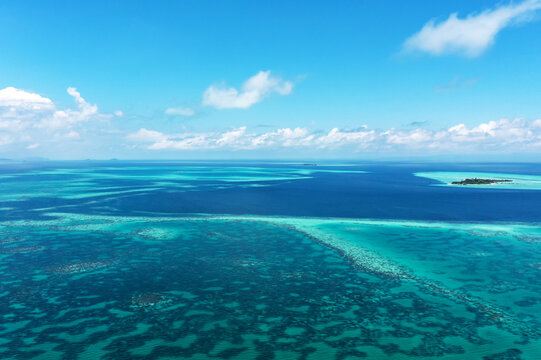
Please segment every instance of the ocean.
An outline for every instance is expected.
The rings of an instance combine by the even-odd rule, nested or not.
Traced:
[[[329,162],[324,163],[132,161],[24,162],[0,162],[0,359],[261,359],[541,359],[541,164],[519,163],[453,163]],[[478,177],[513,181],[488,185],[450,185],[450,181]]]

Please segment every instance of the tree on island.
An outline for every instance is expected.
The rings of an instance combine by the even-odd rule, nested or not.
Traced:
[[[450,183],[453,185],[487,185],[496,183],[511,182],[512,182],[512,180],[502,179],[488,179],[472,178],[468,178],[461,181],[455,181]]]

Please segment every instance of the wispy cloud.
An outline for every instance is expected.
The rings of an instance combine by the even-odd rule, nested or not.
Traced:
[[[422,127],[428,124],[428,121],[413,121],[409,123],[408,122],[407,126],[414,127]]]
[[[141,128],[135,133],[131,134],[127,136],[128,139],[133,141],[148,142],[158,142],[166,139],[167,137],[162,133],[157,131],[149,130],[145,129],[147,128]]]
[[[49,116],[40,113],[41,121],[34,126],[48,130],[68,129],[72,126],[77,123],[88,121],[93,117],[98,117],[98,106],[87,103],[85,100],[75,88],[71,87],[67,89],[68,94],[73,97],[77,106],[77,109],[56,110]]]
[[[184,107],[170,107],[172,108],[168,108],[165,110],[165,114],[170,115],[177,115],[181,116],[190,117],[195,115],[195,111],[193,109]]]
[[[479,78],[463,79],[459,77],[454,77],[449,83],[445,84],[438,84],[434,87],[434,91],[437,92],[442,92],[449,91],[457,89],[466,89],[471,87],[475,85],[479,80]]]
[[[231,108],[246,109],[261,101],[266,97],[274,93],[281,95],[286,95],[290,94],[293,88],[293,83],[289,81],[285,81],[278,77],[272,76],[270,71],[261,71],[248,79],[242,86],[240,91],[232,87],[226,87],[225,84],[219,85],[212,85],[204,91],[202,105],[223,109]]]
[[[442,130],[430,130],[426,128],[374,130],[365,126],[351,130],[335,128],[323,133],[317,131],[311,132],[305,128],[282,128],[261,133],[251,132],[245,126],[222,132],[167,134],[142,128],[137,132],[128,136],[129,140],[134,141],[151,150],[207,150],[211,149],[240,150],[292,148],[307,148],[317,151],[326,151],[343,150],[377,152],[383,151],[399,153],[405,151],[441,152],[448,151],[462,153],[471,151],[484,152],[500,152],[537,151],[541,150],[541,120],[527,121],[520,119],[501,119],[471,127],[461,124]]]
[[[65,138],[70,139],[79,139],[80,137],[80,136],[79,132],[75,131],[71,130],[73,131],[70,131],[66,134],[64,136]]]
[[[470,14],[463,19],[459,18],[457,13],[453,13],[444,21],[437,24],[434,19],[425,24],[421,30],[407,39],[403,46],[404,50],[409,52],[416,51],[428,53],[435,56],[454,53],[470,57],[475,57],[480,55],[493,43],[496,36],[501,30],[513,22],[528,21],[532,19],[531,14],[541,8],[541,0],[527,0],[517,4],[512,3],[507,5],[503,5],[474,14]]]

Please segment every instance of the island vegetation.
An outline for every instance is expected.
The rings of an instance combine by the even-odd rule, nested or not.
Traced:
[[[461,181],[455,181],[450,183],[453,185],[486,185],[498,183],[512,182],[514,180],[502,179],[488,179],[472,178],[468,178]]]

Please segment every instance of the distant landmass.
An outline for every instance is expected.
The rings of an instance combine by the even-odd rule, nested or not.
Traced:
[[[488,179],[472,178],[468,178],[461,181],[455,181],[450,184],[455,185],[486,185],[498,183],[512,182],[514,180],[502,179]]]

